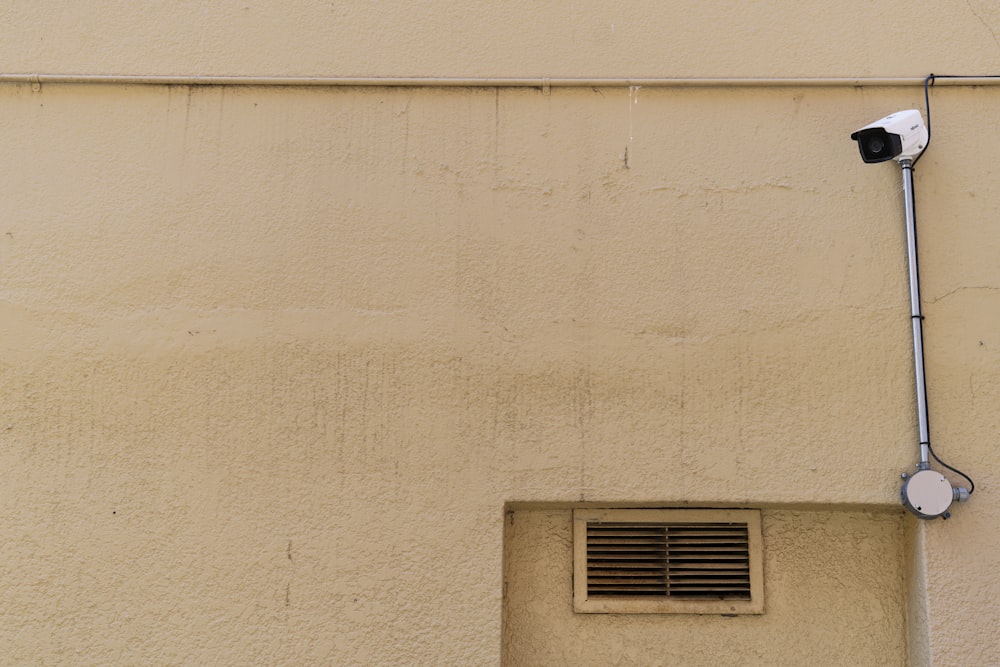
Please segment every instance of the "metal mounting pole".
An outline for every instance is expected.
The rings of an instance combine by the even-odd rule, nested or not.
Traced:
[[[912,159],[900,159],[903,177],[908,252],[914,360],[919,427],[919,439],[920,459],[917,473],[902,475],[904,481],[901,493],[902,502],[907,509],[921,519],[950,518],[948,509],[953,501],[964,502],[969,499],[971,491],[963,487],[955,487],[941,474],[930,468],[929,456],[933,455],[930,447],[922,333],[922,319],[920,304],[912,165]],[[965,477],[973,484],[967,476],[942,462],[935,456],[934,458],[945,467]]]
[[[918,272],[914,196],[912,172],[912,161],[908,158],[900,161],[902,170],[905,206],[911,307],[911,315],[919,428],[920,469],[929,469],[929,434],[922,333],[922,316],[920,308],[919,279]]]

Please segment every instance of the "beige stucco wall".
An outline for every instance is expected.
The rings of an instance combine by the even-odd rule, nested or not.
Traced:
[[[905,570],[903,523],[901,515],[869,512],[764,511],[761,519],[765,547],[766,613],[762,616],[573,614],[572,514],[571,510],[510,510],[505,533],[504,664],[512,666],[559,665],[683,665],[693,667],[723,665],[811,665],[817,667],[851,665],[907,665],[904,574]]]
[[[183,0],[171,3],[139,4],[125,0],[103,0],[81,3],[8,3],[0,9],[8,34],[3,46],[6,71],[118,72],[216,74],[514,76],[920,76],[929,72],[986,74],[995,67],[1000,8],[988,0],[942,3],[929,0],[841,3],[818,0],[748,0],[736,6],[729,3],[643,0],[626,3],[581,0],[571,5],[515,0],[503,3],[387,0],[375,4],[292,0],[262,3]]]
[[[4,85],[0,87],[0,467],[0,653],[8,664],[499,664],[501,651],[503,516],[508,503],[739,505],[825,512],[838,527],[862,509],[910,536],[885,543],[894,565],[904,553],[911,664],[1000,663],[996,618],[999,504],[992,494],[1000,361],[996,210],[990,161],[1000,143],[992,127],[1000,88],[934,90],[934,142],[916,174],[932,431],[940,454],[974,475],[981,489],[945,524],[895,517],[899,475],[917,455],[904,239],[897,169],[861,164],[847,134],[887,112],[922,105],[917,88],[629,89],[274,88]],[[995,61],[997,9],[985,3],[843,7],[822,3],[750,3],[736,13],[714,5],[578,5],[572,10],[528,4],[355,8],[301,2],[256,7],[224,3],[20,5],[5,8],[4,71],[106,73],[532,76],[916,76],[935,71],[982,73]],[[798,573],[773,566],[770,588],[793,596]],[[921,49],[889,48],[877,38],[895,32]],[[857,28],[892,16],[893,31]],[[808,542],[806,525],[787,544]]]

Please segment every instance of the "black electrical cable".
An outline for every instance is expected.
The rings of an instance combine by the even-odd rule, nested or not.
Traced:
[[[974,491],[974,482],[968,475],[942,461],[935,453],[929,442],[927,444],[929,452],[936,462],[945,468],[961,476],[969,482],[969,495],[971,496]]]
[[[913,160],[912,165],[915,166],[929,145],[931,138],[931,113],[929,99],[929,88],[934,85],[936,79],[999,79],[1000,75],[945,75],[930,73],[924,80],[925,111],[926,113],[926,126],[928,133],[927,143],[925,146],[924,151]]]
[[[922,152],[911,162],[911,167],[915,167],[929,146],[931,139],[931,123],[929,97],[929,88],[934,82],[936,77],[932,72],[924,79],[925,107],[926,117],[927,141]]]
[[[931,115],[929,99],[929,88],[933,85],[936,78],[996,78],[994,77],[976,77],[956,75],[936,75],[932,73],[925,78],[924,83],[926,122],[928,137],[924,149],[911,164],[911,168],[914,167],[929,146],[931,137]],[[930,443],[929,434],[927,443],[920,443],[927,445],[928,451],[935,461],[945,468],[959,475],[969,482],[969,496],[974,492],[975,485],[971,477],[941,460],[934,451]],[[917,267],[917,275],[919,275],[916,226],[914,223],[914,241],[915,263]],[[929,413],[926,417],[928,435],[930,431]],[[924,405],[928,404],[924,395]],[[921,344],[921,353],[923,356],[923,348]],[[923,319],[922,315],[918,316]]]

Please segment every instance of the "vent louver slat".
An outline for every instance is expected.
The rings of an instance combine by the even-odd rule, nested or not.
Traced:
[[[645,524],[588,524],[587,558],[588,562],[588,591],[593,595],[624,596],[628,595],[645,596],[662,596],[666,594],[667,575],[665,565],[667,551],[666,536],[661,526]]]
[[[750,551],[747,524],[738,523],[649,523],[587,522],[587,596],[630,597],[659,597],[695,599],[750,599]]]
[[[579,613],[625,613],[761,614],[765,612],[764,597],[761,514],[758,510],[736,509],[581,509],[573,510],[573,609]]]

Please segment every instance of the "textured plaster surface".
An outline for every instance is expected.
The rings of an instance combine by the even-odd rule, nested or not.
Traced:
[[[907,606],[907,630],[909,663],[910,667],[928,667],[931,663],[930,642],[931,638],[928,611],[926,548],[926,523],[912,517],[908,517],[905,526],[905,545],[907,564],[906,574]]]
[[[506,502],[896,507],[899,474],[915,461],[916,434],[899,174],[890,166],[862,165],[846,135],[873,119],[923,102],[918,89],[639,90],[347,89],[331,90],[27,85],[0,87],[0,436],[0,653],[9,664],[497,665],[501,657],[503,507]],[[997,59],[996,7],[971,0],[938,13],[939,4],[744,3],[738,13],[712,3],[611,5],[455,4],[197,3],[8,3],[2,7],[4,71],[110,73],[524,76],[919,76],[931,71],[982,73]],[[907,581],[926,595],[908,600],[912,664],[1000,664],[997,520],[995,435],[1000,427],[1000,247],[992,156],[1000,152],[998,133],[984,130],[1000,103],[1000,89],[934,89],[934,143],[916,173],[932,435],[939,454],[977,477],[974,500],[907,543]],[[779,597],[809,582],[771,563]],[[888,36],[921,49],[887,48]]]
[[[504,666],[628,666],[803,665],[837,667],[845,665],[908,665],[906,654],[903,517],[899,513],[764,511],[762,518],[764,546],[766,614],[760,616],[577,614],[572,612],[572,512],[568,510],[511,511],[505,529]]]
[[[994,91],[975,89],[940,96],[933,113],[950,120],[934,123],[934,148],[919,165],[918,218],[920,245],[931,434],[936,452],[946,461],[972,474],[977,488],[969,504],[957,508],[949,522],[934,522],[924,526],[922,555],[926,579],[928,641],[931,665],[1000,664],[1000,627],[983,619],[1000,616],[1000,582],[995,573],[1000,570],[1000,501],[994,490],[999,470],[995,436],[1000,430],[1000,288],[1000,237],[996,224],[1000,209],[989,154],[998,138],[982,132],[982,121],[995,111],[1000,98]]]
[[[788,1],[746,0],[736,10],[727,3],[638,1],[621,3],[581,0],[569,12],[564,4],[516,0],[502,3],[386,0],[376,3],[317,2],[312,0],[265,2],[187,0],[149,5],[122,0],[70,3],[3,3],[0,14],[6,30],[4,71],[33,72],[55,70],[78,72],[233,74],[508,76],[846,76],[919,76],[932,71],[990,73],[1000,50],[1000,8],[988,0],[969,0],[944,6],[931,0],[838,3],[821,0]]]

